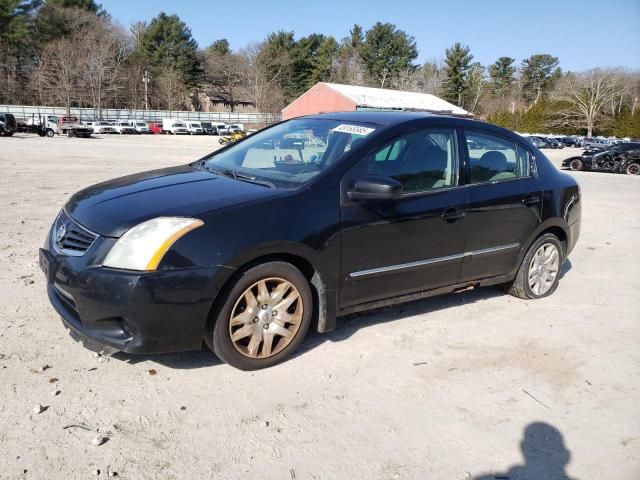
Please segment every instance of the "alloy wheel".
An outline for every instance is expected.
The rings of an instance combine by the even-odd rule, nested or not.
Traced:
[[[630,175],[639,175],[640,173],[640,167],[637,163],[633,163],[628,165],[626,169],[626,173]]]
[[[556,280],[559,271],[560,261],[560,255],[557,247],[550,243],[545,243],[538,248],[533,256],[529,266],[528,277],[528,284],[532,292],[538,296],[543,295],[549,291]]]
[[[233,307],[229,323],[229,334],[235,349],[246,357],[258,359],[271,357],[282,351],[296,336],[301,325],[304,311],[302,299],[298,290],[292,283],[284,279],[275,277],[260,280],[249,287],[241,294]]]

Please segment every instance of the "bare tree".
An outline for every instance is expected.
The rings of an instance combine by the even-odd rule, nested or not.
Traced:
[[[284,106],[284,96],[279,84],[279,81],[286,66],[285,62],[274,63],[273,59],[267,58],[262,44],[253,44],[241,52],[245,62],[245,84],[256,105],[258,111],[267,112],[273,112],[278,111]]]
[[[130,53],[131,49],[125,34],[104,21],[99,19],[88,28],[84,29],[79,35],[82,54],[80,58],[80,65],[82,69],[82,75],[91,96],[91,103],[96,112],[96,117],[100,119],[105,96],[114,97],[116,92],[120,87],[125,63]]]
[[[69,116],[71,106],[80,100],[79,84],[82,74],[81,57],[76,38],[72,35],[51,42],[44,48],[39,65],[36,70],[35,77],[36,88],[43,102],[48,103],[64,105]]]
[[[186,85],[182,80],[180,73],[175,69],[171,67],[167,67],[158,78],[156,84],[156,91],[162,107],[170,111],[183,106],[188,95],[188,89]]]
[[[242,99],[238,98],[246,91],[245,85],[247,79],[246,74],[247,69],[246,58],[240,55],[229,53],[223,54],[213,51],[206,51],[204,64],[207,81],[207,84],[204,86],[205,92],[209,97],[219,100],[228,105],[233,113],[236,103]]]
[[[615,86],[614,75],[611,70],[594,69],[583,73],[566,75],[559,83],[554,96],[556,100],[565,102],[570,106],[560,113],[559,122],[565,125],[583,127],[587,129],[587,137],[591,137],[598,118],[603,112],[603,108],[610,103],[616,91]]]

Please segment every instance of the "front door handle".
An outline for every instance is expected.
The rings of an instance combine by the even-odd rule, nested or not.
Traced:
[[[462,218],[466,215],[465,214],[464,210],[459,209],[455,208],[451,207],[453,208],[449,208],[442,213],[441,218],[446,221],[451,222]]]
[[[540,197],[535,195],[531,195],[526,197],[522,200],[522,204],[526,206],[536,204],[540,202]]]

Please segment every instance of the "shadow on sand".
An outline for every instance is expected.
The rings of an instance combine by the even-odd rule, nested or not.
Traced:
[[[504,472],[487,474],[475,477],[472,480],[569,480],[570,478],[564,469],[570,461],[571,455],[570,451],[566,448],[562,434],[551,425],[541,422],[536,422],[528,425],[525,430],[520,446],[524,460],[524,465],[515,465]]]

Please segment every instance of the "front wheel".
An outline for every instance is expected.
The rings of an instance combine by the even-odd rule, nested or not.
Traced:
[[[242,370],[255,370],[272,366],[282,361],[294,352],[304,338],[311,322],[313,307],[313,300],[309,283],[302,273],[293,265],[283,262],[269,262],[252,268],[242,274],[219,307],[213,313],[206,342],[219,358],[231,365]]]
[[[626,174],[631,175],[640,175],[640,164],[636,162],[632,162],[634,163],[629,163],[625,168],[624,170]]]
[[[560,268],[564,259],[564,251],[562,243],[554,234],[548,233],[540,237],[532,244],[524,258],[513,281],[509,284],[505,285],[507,293],[522,299],[533,299],[542,298],[550,295],[558,288]]]
[[[52,129],[47,129],[46,132],[46,137],[50,138],[54,137],[55,133]]]

